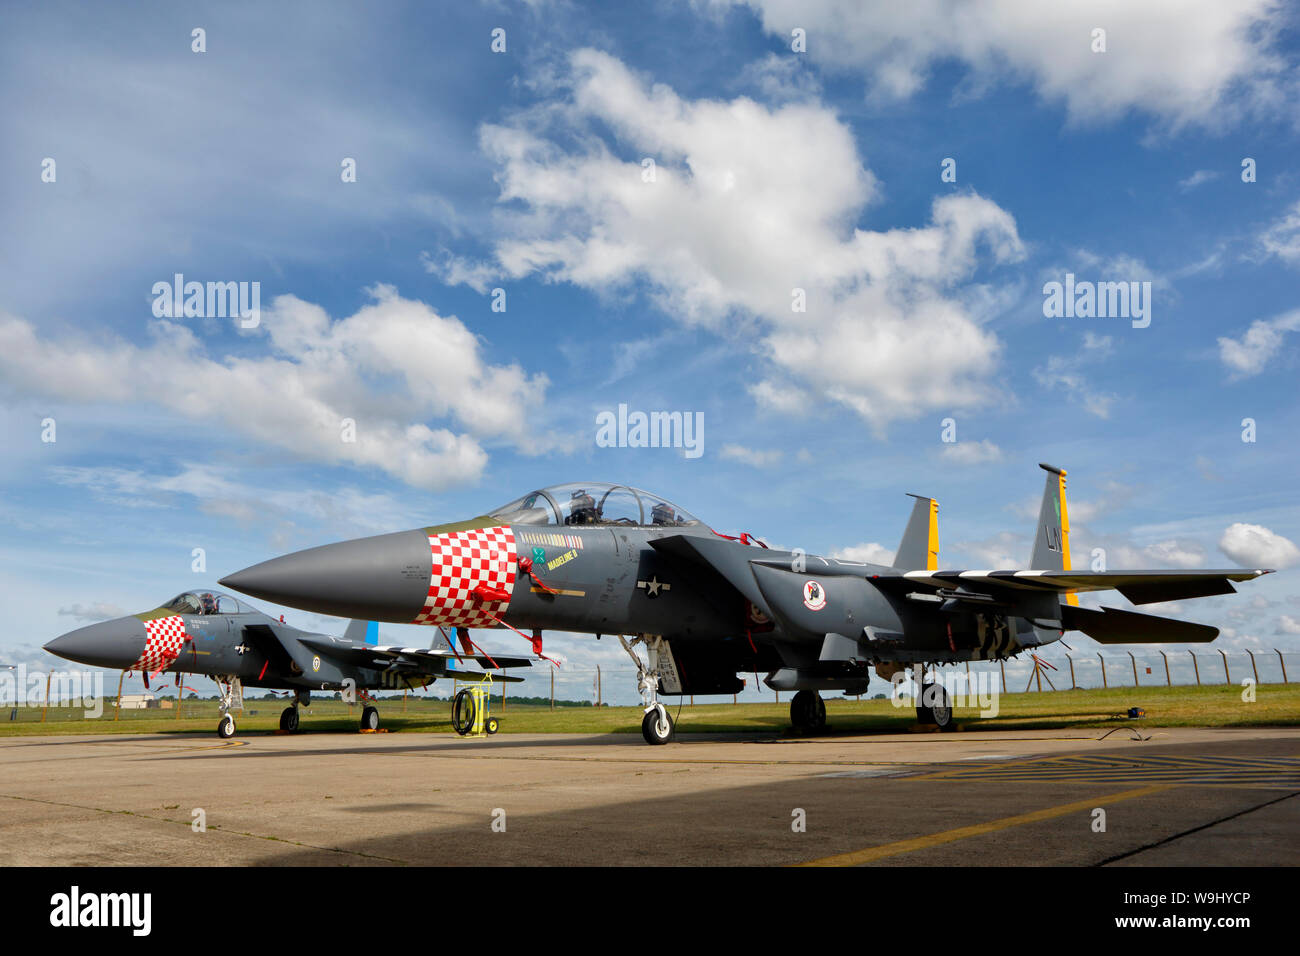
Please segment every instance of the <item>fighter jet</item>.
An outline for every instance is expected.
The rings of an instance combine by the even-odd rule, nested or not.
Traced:
[[[206,675],[216,680],[220,693],[219,737],[232,738],[237,728],[231,711],[245,686],[292,691],[292,703],[281,713],[280,729],[294,732],[299,726],[299,706],[309,703],[312,690],[365,694],[366,690],[400,690],[420,688],[441,677],[481,680],[484,672],[456,667],[470,660],[487,670],[531,666],[530,658],[493,656],[467,641],[457,652],[442,629],[437,627],[431,648],[379,645],[376,621],[352,620],[341,637],[303,631],[271,617],[244,602],[218,591],[185,592],[153,610],[86,626],[57,637],[43,647],[52,654],[83,664],[141,672],[146,683],[164,673]],[[360,728],[373,731],[379,727],[379,712],[370,699],[362,709]],[[518,682],[524,679],[495,673],[492,680]]]
[[[939,570],[936,500],[918,496],[891,567],[777,550],[752,537],[721,535],[675,504],[630,486],[588,482],[542,488],[470,520],[331,544],[269,560],[221,579],[223,585],[276,603],[333,615],[455,628],[508,627],[527,635],[539,655],[545,629],[616,635],[636,663],[644,711],[642,733],[651,744],[666,744],[674,735],[673,721],[658,696],[734,694],[744,686],[737,674],[765,672],[768,688],[794,692],[790,719],[798,731],[815,732],[826,726],[821,691],[866,692],[872,668],[885,681],[905,671],[971,660],[1001,660],[1052,642],[1077,629],[1106,644],[1209,642],[1218,635],[1217,628],[1113,608],[1080,608],[1077,592],[1115,590],[1137,605],[1235,592],[1231,583],[1253,579],[1267,570],[1072,571],[1064,470],[1042,463],[1048,474],[1028,570]],[[951,697],[933,676],[925,679],[916,700],[918,720],[952,730]],[[646,644],[646,663],[634,650]]]

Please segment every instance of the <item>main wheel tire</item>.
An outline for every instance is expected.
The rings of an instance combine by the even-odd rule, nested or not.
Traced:
[[[812,729],[814,733],[819,733],[825,730],[827,721],[825,703],[819,694],[814,693],[814,704],[815,708],[813,725]]]
[[[824,728],[826,720],[824,702],[816,692],[808,690],[800,690],[792,698],[790,709],[790,719],[795,730],[800,733],[816,733]]]
[[[665,708],[661,705],[645,713],[643,718],[642,727],[643,736],[650,745],[662,745],[671,742],[675,735],[675,727],[672,717]]]
[[[490,717],[486,722],[485,727],[487,734],[492,735],[496,734],[499,729],[499,723],[498,719],[494,717]]]
[[[457,693],[453,703],[452,722],[453,728],[459,735],[463,736],[469,733],[473,728],[475,720],[475,712],[476,706],[473,695],[469,689],[463,689]]]
[[[360,721],[361,729],[374,731],[378,729],[380,725],[380,718],[376,707],[370,706],[366,706],[363,710]]]
[[[295,732],[299,726],[299,713],[296,707],[291,706],[286,708],[282,713],[280,717],[280,729],[289,732]]]
[[[934,685],[940,698],[939,702],[935,703],[930,709],[933,723],[943,732],[952,732],[955,728],[951,697],[942,685]]]
[[[234,720],[231,715],[227,714],[222,716],[219,722],[217,730],[218,736],[223,739],[227,739],[232,738],[235,734],[236,729]]]
[[[950,732],[955,729],[951,700],[945,688],[940,684],[927,684],[922,687],[921,700],[933,700],[933,704],[916,706],[918,723],[937,726],[941,731]]]

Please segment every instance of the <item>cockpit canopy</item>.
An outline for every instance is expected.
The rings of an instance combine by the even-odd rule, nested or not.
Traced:
[[[254,608],[225,593],[211,590],[199,590],[180,594],[161,606],[180,614],[206,615],[213,614],[241,614],[256,613]]]
[[[629,486],[595,482],[577,482],[553,486],[535,491],[490,512],[491,516],[507,524],[534,525],[611,525],[677,527],[702,524],[698,519],[662,498]]]

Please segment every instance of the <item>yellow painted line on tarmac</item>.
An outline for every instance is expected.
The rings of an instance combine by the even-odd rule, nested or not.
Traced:
[[[1170,788],[1164,785],[1154,785],[1116,793],[973,825],[809,861],[798,865],[803,866],[854,866],[873,862],[888,857],[929,848],[1021,825],[1050,819],[1160,792]]]

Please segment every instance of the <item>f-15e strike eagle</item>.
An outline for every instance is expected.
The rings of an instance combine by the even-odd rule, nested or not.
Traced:
[[[628,486],[587,482],[544,488],[470,520],[326,545],[266,561],[221,579],[224,586],[271,601],[324,614],[458,629],[504,627],[531,632],[534,653],[541,654],[544,630],[617,635],[636,663],[644,705],[643,734],[652,745],[670,742],[675,726],[659,695],[732,695],[744,686],[736,674],[766,672],[767,686],[795,692],[790,715],[797,730],[815,731],[826,723],[820,691],[866,692],[872,667],[885,680],[907,669],[974,660],[1000,660],[1060,639],[1065,631],[1078,630],[1105,644],[1211,642],[1219,632],[1213,627],[1112,608],[1080,608],[1076,593],[1112,589],[1139,605],[1235,592],[1232,583],[1257,578],[1267,570],[1074,571],[1070,567],[1065,470],[1043,464],[1047,479],[1028,570],[938,570],[937,502],[919,495],[891,567],[771,549],[755,538],[722,536],[669,501]],[[917,699],[918,718],[946,730],[953,726],[951,698],[938,683],[926,683]],[[632,648],[641,642],[647,646],[647,663]]]
[[[45,645],[45,651],[80,663],[142,673],[147,687],[151,675],[175,674],[179,686],[182,673],[212,676],[221,691],[219,737],[233,737],[236,729],[232,709],[244,686],[293,691],[292,703],[281,714],[280,729],[294,731],[299,726],[299,704],[308,704],[312,690],[363,694],[367,691],[417,689],[440,677],[480,680],[484,672],[457,668],[468,660],[491,670],[532,665],[530,658],[491,656],[464,640],[458,653],[439,628],[429,649],[379,644],[376,623],[357,620],[350,622],[342,637],[307,632],[278,621],[228,594],[203,590],[183,593],[154,610],[88,625],[56,638]],[[379,727],[379,714],[373,700],[367,699],[361,715],[361,729],[373,730]],[[494,674],[493,680],[519,682],[522,678]]]

